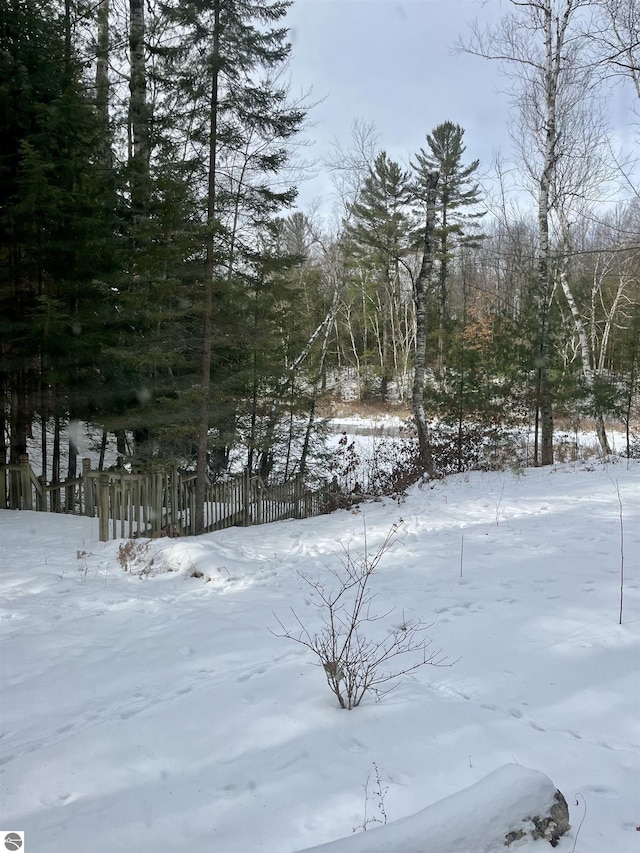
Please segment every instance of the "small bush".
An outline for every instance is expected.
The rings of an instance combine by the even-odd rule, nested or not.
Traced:
[[[297,627],[289,628],[275,615],[281,630],[276,636],[287,638],[307,647],[317,658],[324,671],[329,688],[343,709],[351,710],[359,705],[366,694],[372,692],[379,698],[387,692],[400,677],[425,665],[450,666],[441,651],[430,651],[432,640],[424,634],[431,627],[418,620],[403,619],[380,639],[367,638],[365,630],[390,615],[391,611],[375,615],[372,610],[374,595],[370,589],[370,581],[385,553],[392,547],[399,525],[394,524],[374,557],[369,556],[365,537],[364,552],[356,557],[345,549],[340,570],[329,570],[336,583],[335,589],[329,589],[322,580],[312,580],[299,574],[314,592],[314,602],[321,613],[322,626],[318,632],[311,633],[293,609],[292,613]]]
[[[154,557],[149,558],[148,554],[151,543],[149,540],[135,539],[130,539],[121,543],[118,550],[117,560],[123,571],[142,576],[154,573]]]
[[[418,440],[413,425],[405,424],[398,436],[374,439],[369,450],[355,439],[350,439],[344,432],[329,467],[333,479],[330,489],[331,504],[328,509],[347,508],[367,497],[391,497],[401,502],[410,486],[425,479],[425,472],[420,460]],[[440,424],[431,431],[431,450],[435,472],[437,477],[474,470],[500,470],[510,467],[517,458],[516,440],[513,435],[499,429],[470,423],[462,427]]]

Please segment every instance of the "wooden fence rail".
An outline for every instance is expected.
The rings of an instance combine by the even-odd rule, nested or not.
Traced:
[[[195,518],[195,474],[184,475],[174,469],[150,474],[136,474],[123,471],[91,471],[90,459],[82,459],[82,476],[47,484],[44,478],[35,476],[26,454],[18,464],[0,464],[0,509],[21,509],[84,515],[98,518],[100,541],[141,536],[178,535],[193,535]],[[325,502],[322,491],[310,491],[299,476],[283,484],[265,485],[260,478],[244,473],[217,483],[206,483],[204,509],[205,531],[209,532],[233,526],[245,526],[292,518],[304,518],[318,515],[325,511]]]

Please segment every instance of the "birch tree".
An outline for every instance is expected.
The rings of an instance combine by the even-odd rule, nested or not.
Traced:
[[[595,60],[610,77],[628,79],[640,101],[640,6],[636,0],[593,0],[595,16],[586,34],[592,43],[595,50]]]
[[[511,124],[512,135],[537,202],[537,294],[539,321],[538,343],[533,358],[537,375],[534,463],[544,465],[553,464],[553,388],[550,375],[550,306],[554,279],[553,248],[551,237],[553,205],[553,185],[559,163],[569,155],[565,143],[569,137],[571,108],[584,92],[582,71],[587,64],[585,40],[580,38],[581,10],[590,4],[590,0],[511,0],[512,9],[493,30],[481,31],[476,25],[468,42],[461,47],[468,52],[500,62],[503,71],[512,81],[512,92],[515,114]]]
[[[603,372],[599,369],[594,337],[588,335],[589,313],[595,323],[595,294],[592,287],[586,291],[583,305],[579,297],[584,288],[580,288],[579,266],[580,234],[585,231],[584,223],[597,219],[596,206],[607,197],[609,186],[613,189],[616,168],[610,157],[610,142],[609,131],[597,88],[589,84],[594,82],[590,69],[586,66],[581,73],[580,85],[575,87],[575,97],[563,117],[563,125],[570,133],[565,132],[561,157],[556,165],[552,187],[552,207],[559,226],[557,272],[562,292],[569,308],[578,344],[582,374],[602,454],[607,456],[610,451],[605,425],[603,408],[596,398],[597,383]]]
[[[607,454],[610,448],[603,418],[612,410],[624,418],[628,430],[632,405],[637,389],[637,321],[640,304],[640,269],[638,264],[637,229],[634,233],[634,205],[620,205],[588,230],[579,252],[564,259],[559,271],[562,289],[573,319],[580,357],[584,384],[589,394],[589,413],[596,420],[596,430],[602,453]],[[563,231],[575,246],[575,235],[564,214],[561,219]]]
[[[430,170],[421,162],[414,166],[417,177],[415,188],[415,196],[422,201],[423,221],[419,236],[420,267],[413,283],[414,291],[416,334],[415,338],[414,375],[412,394],[412,404],[418,439],[421,462],[428,474],[433,475],[434,471],[429,432],[425,406],[427,332],[427,311],[429,291],[432,281],[435,246],[435,224],[436,202],[439,172]]]

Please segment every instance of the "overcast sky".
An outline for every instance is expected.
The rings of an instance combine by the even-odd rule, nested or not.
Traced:
[[[426,145],[425,136],[443,121],[450,120],[464,127],[468,161],[479,158],[482,170],[489,170],[497,150],[507,159],[512,153],[507,126],[509,98],[505,91],[509,82],[500,76],[497,63],[453,51],[458,38],[468,33],[468,25],[476,19],[482,25],[495,23],[513,6],[506,0],[296,0],[286,16],[294,51],[291,66],[293,92],[312,88],[311,101],[322,100],[308,114],[313,124],[307,135],[314,143],[307,154],[319,158],[325,156],[336,138],[348,148],[354,119],[375,123],[380,134],[380,147],[395,159],[406,162],[415,151]],[[618,87],[609,103],[619,139],[631,144],[630,88]],[[326,208],[332,188],[325,172],[299,189],[302,208],[318,197]]]

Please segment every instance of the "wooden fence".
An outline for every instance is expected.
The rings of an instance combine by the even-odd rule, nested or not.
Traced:
[[[44,478],[35,476],[26,454],[18,464],[0,464],[0,508],[18,509],[75,514],[98,518],[100,542],[115,538],[193,535],[195,518],[195,475],[184,475],[175,470],[146,474],[134,474],[123,471],[91,471],[90,460],[82,459],[82,476],[47,484]],[[325,511],[325,497],[322,492],[308,490],[299,476],[280,485],[266,485],[260,479],[246,472],[221,482],[206,484],[204,508],[205,531],[210,532],[228,527],[260,524],[290,518],[304,518],[318,515]]]

